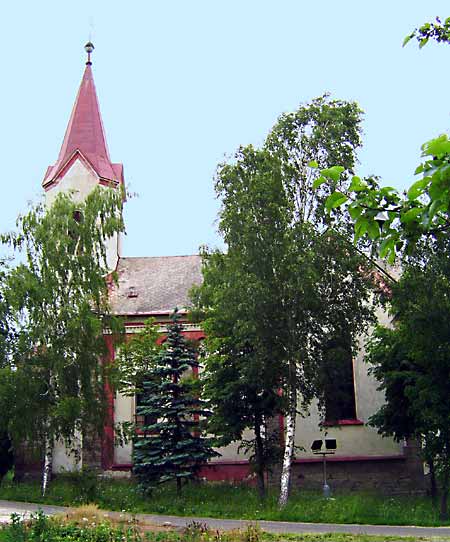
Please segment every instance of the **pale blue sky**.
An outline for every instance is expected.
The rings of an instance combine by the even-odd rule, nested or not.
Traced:
[[[414,43],[402,50],[402,40],[414,27],[437,16],[450,16],[450,4],[444,1],[382,0],[371,2],[349,0],[295,1],[234,0],[174,1],[21,1],[4,3],[1,10],[2,78],[0,101],[3,196],[0,201],[0,232],[12,228],[17,214],[24,211],[29,200],[37,200],[46,166],[55,162],[84,67],[85,57],[83,49],[93,21],[92,39],[96,48],[93,58],[93,69],[112,161],[123,163],[129,188],[140,195],[126,204],[127,235],[123,255],[163,255],[196,253],[200,244],[218,244],[215,221],[218,206],[213,193],[213,174],[218,163],[242,144],[260,144],[279,115],[329,90],[335,98],[356,100],[366,113],[364,123],[364,147],[360,155],[360,174],[379,173],[387,184],[403,187],[411,182],[423,141],[450,129],[450,47],[432,44],[420,51]]]

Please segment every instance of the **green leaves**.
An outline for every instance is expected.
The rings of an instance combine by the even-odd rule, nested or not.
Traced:
[[[369,226],[369,221],[367,218],[363,217],[358,219],[355,223],[355,241],[356,241],[364,236],[368,230]]]
[[[372,220],[368,222],[368,225],[367,230],[370,240],[375,240],[379,238],[380,236],[380,228],[378,223],[376,220]]]
[[[391,235],[393,236],[387,237],[382,241],[380,245],[379,254],[380,258],[384,258],[392,254],[395,258],[395,245],[398,239],[396,235]],[[391,261],[393,261],[393,258],[391,258]]]
[[[439,17],[436,17],[435,22],[430,23],[430,22],[425,23],[413,31],[410,35],[406,36],[403,42],[404,47],[411,39],[416,38],[419,44],[420,49],[424,47],[428,43],[430,39],[440,43],[450,43],[450,18],[446,18],[443,23]]]
[[[443,134],[437,138],[431,140],[427,142],[422,145],[422,156],[436,156],[441,157],[442,155],[446,155],[450,154],[450,142],[447,135]]]
[[[327,211],[329,211],[338,207],[339,207],[348,201],[348,197],[340,192],[338,191],[337,191],[333,193],[327,198],[325,206]]]
[[[314,180],[314,181],[312,185],[312,188],[315,190],[325,183],[329,182],[328,181],[327,177],[321,176]]]
[[[400,194],[394,187],[380,187],[376,179],[362,179],[357,176],[353,176],[347,190],[336,190],[326,199],[325,207],[328,212],[339,207],[345,207],[354,223],[354,239],[357,241],[366,237],[378,253],[392,262],[395,254],[405,248],[412,252],[416,243],[424,236],[433,236],[438,232],[450,230],[450,139],[444,134],[427,142],[422,145],[422,156],[426,158],[416,169],[415,173],[423,177],[414,182],[404,194]],[[318,186],[324,183],[325,178],[333,188],[337,170],[330,168],[321,172],[321,176],[316,182]]]
[[[405,47],[409,42],[415,35],[415,33],[412,33],[404,38],[402,45],[402,47]]]
[[[350,193],[351,192],[359,192],[367,189],[368,187],[367,183],[361,180],[361,178],[357,176],[353,176],[352,179],[351,183],[348,189]]]
[[[428,184],[428,179],[426,178],[415,182],[408,190],[407,192],[407,196],[409,200],[416,200],[419,196],[423,194],[424,191]]]
[[[176,480],[181,491],[181,479],[193,479],[201,465],[219,454],[213,451],[210,440],[205,437],[202,425],[199,420],[210,415],[205,401],[200,398],[201,386],[192,386],[192,378],[186,378],[186,371],[194,372],[198,367],[196,356],[183,334],[183,326],[180,322],[180,315],[176,309],[171,317],[172,322],[168,327],[167,338],[161,350],[155,351],[153,330],[149,328],[144,333],[148,336],[144,343],[139,335],[131,341],[136,343],[137,367],[147,364],[147,373],[141,386],[136,413],[143,421],[139,428],[142,434],[134,439],[134,471],[140,481],[141,486],[147,491],[156,484]]]
[[[339,180],[341,173],[346,169],[342,166],[332,166],[332,167],[321,170],[321,175],[332,180],[336,182],[339,181]]]
[[[391,290],[390,309],[395,316],[395,325],[391,330],[379,326],[367,347],[367,361],[373,365],[372,372],[385,394],[386,402],[370,421],[384,435],[394,436],[397,440],[412,438],[419,440],[423,459],[433,462],[436,472],[449,476],[450,458],[448,447],[450,408],[448,400],[450,389],[448,376],[450,372],[449,344],[450,338],[448,322],[450,318],[449,285],[450,254],[448,237],[443,237],[431,243],[421,245],[414,255],[403,261],[401,277]]]
[[[413,208],[400,215],[400,219],[402,223],[407,224],[411,223],[411,222],[416,220],[421,214],[423,211],[423,209],[419,207],[415,208]]]

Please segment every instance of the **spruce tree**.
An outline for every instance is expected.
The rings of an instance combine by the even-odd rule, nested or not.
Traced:
[[[175,480],[177,485],[177,493],[181,491],[182,483],[196,476],[201,465],[217,454],[212,448],[208,439],[204,437],[202,425],[209,413],[204,402],[199,395],[199,387],[192,376],[199,366],[193,349],[182,334],[183,328],[177,308],[171,316],[172,323],[168,327],[167,339],[143,383],[143,388],[136,414],[143,417],[144,421],[141,434],[134,439],[134,472],[140,481],[142,488],[147,491],[157,484]]]

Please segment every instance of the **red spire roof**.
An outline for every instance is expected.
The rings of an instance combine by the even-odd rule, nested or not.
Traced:
[[[123,182],[123,169],[121,164],[112,164],[110,158],[101,117],[91,66],[88,61],[66,131],[63,143],[56,163],[48,168],[43,183],[44,187],[62,177],[76,155],[79,154],[92,168],[101,180],[111,181],[119,183]]]

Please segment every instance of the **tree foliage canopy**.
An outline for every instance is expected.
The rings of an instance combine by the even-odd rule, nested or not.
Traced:
[[[345,190],[335,191],[327,198],[326,207],[329,211],[341,207],[347,210],[349,215],[354,222],[354,239],[368,238],[373,248],[382,257],[393,263],[397,254],[412,252],[418,241],[424,237],[450,231],[450,141],[447,135],[442,135],[437,138],[429,141],[422,146],[423,161],[414,172],[421,177],[416,181],[403,193],[390,186],[381,187],[377,179],[373,178],[362,179],[354,175],[350,186]],[[326,184],[335,182],[328,170],[322,170],[318,184]]]
[[[328,211],[345,210],[354,222],[354,242],[364,239],[371,245],[373,252],[393,263],[397,255],[413,253],[417,243],[427,237],[432,237],[450,230],[450,140],[447,134],[443,134],[422,144],[422,161],[414,171],[414,175],[419,176],[403,193],[391,186],[381,186],[378,179],[374,177],[363,179],[354,175],[349,186],[342,188],[336,187],[336,182],[345,169],[345,162],[336,161],[332,167],[324,168],[320,164],[312,163],[314,167],[321,169],[321,175],[314,184],[316,188],[327,186],[334,188],[324,204]],[[437,16],[435,22],[428,22],[415,29],[404,39],[403,46],[415,38],[421,48],[431,40],[441,43],[450,43],[450,16],[443,21]]]
[[[450,392],[450,302],[449,295],[450,273],[450,244],[445,236],[422,247],[404,263],[403,273],[397,284],[392,287],[391,311],[395,319],[395,329],[379,327],[369,343],[368,360],[373,366],[372,370],[386,396],[386,402],[370,421],[385,435],[393,436],[398,440],[405,438],[416,438],[422,443],[424,458],[433,462],[442,480],[444,494],[448,491],[450,479],[450,408],[448,399]]]
[[[370,288],[367,260],[347,241],[347,224],[332,222],[324,210],[325,201],[333,189],[324,185],[313,191],[319,175],[314,167],[330,168],[337,158],[346,164],[336,177],[336,186],[347,184],[356,160],[355,152],[360,144],[360,111],[356,104],[334,100],[322,96],[292,113],[281,116],[260,150],[250,146],[239,148],[232,161],[220,165],[217,172],[216,192],[222,204],[219,217],[219,230],[227,246],[226,253],[205,249],[203,253],[203,284],[195,292],[195,305],[202,311],[206,333],[206,389],[213,405],[212,424],[221,431],[224,442],[241,438],[244,429],[251,428],[255,434],[253,455],[262,493],[263,489],[263,473],[266,463],[264,440],[259,433],[269,436],[269,432],[261,429],[273,414],[282,409],[285,413],[290,400],[290,411],[305,413],[313,397],[323,397],[318,385],[325,343],[333,336],[348,333],[353,341],[370,319],[372,308],[367,302]],[[299,390],[299,401],[289,399],[291,389]]]
[[[7,358],[3,360],[0,379],[0,418],[7,414],[2,423],[15,443],[39,443],[62,439],[70,443],[78,431],[101,426],[103,410],[103,369],[98,359],[104,351],[103,330],[116,328],[113,319],[109,316],[107,296],[108,290],[105,245],[107,239],[123,229],[121,210],[122,196],[118,191],[97,188],[81,203],[74,202],[70,194],[60,194],[49,208],[39,204],[17,220],[17,232],[3,236],[3,241],[23,254],[18,264],[7,269],[2,282],[1,294],[9,310],[8,325],[10,331]]]

